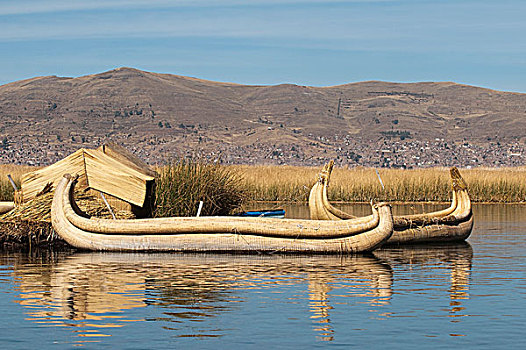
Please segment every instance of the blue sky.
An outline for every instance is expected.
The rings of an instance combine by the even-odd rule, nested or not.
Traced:
[[[324,86],[367,80],[407,81],[451,81],[509,91],[526,92],[526,0],[370,0],[366,1],[296,0],[132,0],[128,1],[114,0],[0,0],[0,84],[41,75],[77,76],[96,73],[123,66],[128,66],[150,71],[192,76],[206,79],[251,84],[291,83]]]

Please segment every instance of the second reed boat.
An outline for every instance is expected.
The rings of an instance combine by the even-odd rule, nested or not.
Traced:
[[[471,233],[473,225],[473,217],[470,198],[467,189],[467,185],[456,167],[452,167],[450,171],[452,186],[452,201],[449,207],[440,211],[420,214],[397,216],[393,216],[394,226],[394,232],[386,244],[396,244],[443,241],[457,241],[467,239]],[[333,167],[332,161],[325,165],[316,182],[312,188],[309,197],[309,207],[311,219],[318,220],[357,220],[355,216],[342,211],[331,205],[328,199],[328,186]],[[358,219],[360,220],[368,220],[367,217]]]

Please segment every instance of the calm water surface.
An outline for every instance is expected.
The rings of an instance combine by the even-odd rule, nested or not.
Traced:
[[[351,257],[325,256],[269,256],[85,253],[52,253],[40,251],[29,253],[0,252],[0,349],[51,348],[70,348],[74,347],[134,349],[187,348],[279,348],[350,347],[369,348],[449,348],[456,346],[475,348],[493,348],[520,347],[525,345],[526,313],[526,206],[483,205],[475,207],[475,229],[467,242],[450,245],[431,245],[381,249],[370,255]],[[398,214],[437,208],[406,205],[394,208]],[[287,207],[289,215],[306,216],[306,207]],[[370,210],[366,205],[354,205],[343,209],[360,214]]]

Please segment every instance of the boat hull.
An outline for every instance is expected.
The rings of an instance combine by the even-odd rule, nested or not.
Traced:
[[[393,223],[390,205],[385,204],[374,205],[372,219],[366,222],[340,221],[331,222],[314,220],[268,219],[233,217],[158,218],[154,219],[119,220],[91,219],[81,216],[73,200],[74,180],[70,176],[66,176],[58,183],[53,200],[51,217],[54,230],[69,244],[80,249],[104,251],[168,251],[201,252],[306,253],[331,253],[348,254],[372,251],[387,241],[393,232]]]
[[[420,243],[441,242],[450,242],[466,240],[471,234],[474,222],[472,214],[466,221],[459,222],[455,224],[433,224],[424,226],[406,227],[401,227],[393,231],[393,234],[386,243],[386,245],[394,245]]]

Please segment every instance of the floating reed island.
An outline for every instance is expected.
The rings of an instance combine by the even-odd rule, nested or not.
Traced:
[[[54,192],[50,191],[17,206],[10,211],[0,216],[0,247],[18,249],[48,248],[59,249],[72,247],[58,235],[56,233],[51,224],[51,206]],[[111,218],[112,214],[100,198],[80,190],[76,195],[78,206],[84,211],[93,216]],[[122,210],[113,210],[113,214],[118,218],[128,218],[132,217],[128,211]]]

